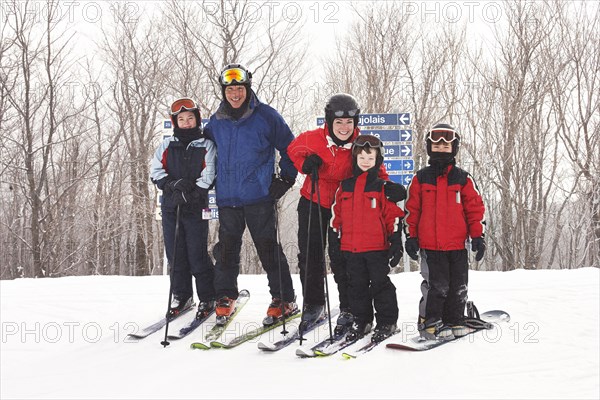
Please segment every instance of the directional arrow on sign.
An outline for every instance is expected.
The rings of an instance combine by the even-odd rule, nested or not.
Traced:
[[[398,114],[398,120],[399,124],[404,125],[409,125],[410,123],[410,113],[401,113],[403,114]]]
[[[401,156],[403,156],[407,157],[412,156],[412,145],[401,145],[400,148],[400,152]]]
[[[412,175],[401,175],[401,180],[402,182],[405,186],[409,185],[412,179]]]
[[[412,130],[401,130],[400,133],[401,141],[412,141]]]
[[[412,160],[405,160],[403,163],[403,170],[406,171],[410,171],[414,170],[414,161]]]

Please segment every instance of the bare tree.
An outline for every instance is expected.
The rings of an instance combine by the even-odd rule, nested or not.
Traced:
[[[307,45],[303,40],[302,30],[303,22],[300,18],[288,20],[273,17],[271,8],[272,4],[237,0],[220,0],[217,8],[215,2],[198,3],[174,1],[170,2],[164,11],[171,36],[179,39],[169,42],[171,52],[178,55],[171,82],[174,92],[181,94],[195,95],[202,107],[203,115],[211,115],[223,97],[217,78],[222,67],[229,63],[238,62],[246,65],[254,74],[253,87],[262,101],[276,108],[284,117],[293,130],[304,125],[311,114],[306,108],[307,96]]]
[[[81,110],[74,105],[68,89],[74,61],[68,54],[71,37],[66,37],[60,25],[64,18],[56,1],[47,1],[41,15],[27,13],[29,2],[14,1],[7,5],[12,9],[6,21],[10,34],[10,50],[5,55],[10,68],[3,71],[1,83],[4,96],[2,103],[9,105],[8,113],[14,117],[15,129],[8,131],[2,130],[2,140],[8,143],[15,156],[1,160],[3,173],[15,190],[14,201],[25,205],[23,212],[17,215],[18,221],[7,222],[6,226],[22,248],[30,255],[21,260],[25,276],[41,277],[57,274],[64,266],[65,254],[72,250],[60,248],[58,241],[61,229],[74,222],[62,217],[65,210],[67,194],[76,182],[75,176],[67,177],[58,161],[66,146],[72,145],[79,135],[79,130],[74,130],[69,120]]]
[[[410,111],[412,116],[411,125],[413,132],[416,168],[423,166],[424,148],[421,141],[425,132],[432,124],[441,120],[452,122],[457,117],[455,108],[459,98],[456,88],[458,77],[458,66],[464,50],[465,28],[451,25],[433,28],[404,10],[402,3],[386,2],[353,9],[357,18],[348,35],[341,40],[334,58],[327,65],[327,90],[351,92],[361,101],[363,112],[397,112]]]
[[[129,235],[126,239],[126,272],[136,275],[144,275],[151,272],[156,261],[152,253],[154,237],[153,229],[154,209],[148,176],[149,163],[154,149],[154,139],[159,130],[163,112],[162,104],[166,95],[166,82],[170,77],[172,56],[166,47],[167,42],[155,27],[161,24],[157,21],[147,21],[145,27],[140,20],[133,20],[124,12],[116,12],[116,24],[112,33],[106,34],[102,49],[112,77],[112,101],[107,105],[117,122],[116,133],[122,139],[126,149],[126,165],[128,186],[121,187],[127,199],[120,209],[123,214],[133,216],[128,222]]]
[[[552,103],[555,110],[554,123],[557,129],[560,140],[564,146],[567,159],[571,162],[572,176],[569,183],[564,183],[558,188],[568,193],[567,198],[581,204],[569,208],[567,202],[558,210],[557,231],[562,234],[565,225],[578,227],[566,233],[571,239],[566,250],[572,262],[570,266],[600,265],[600,179],[597,172],[600,171],[600,86],[600,56],[597,51],[600,41],[597,34],[600,24],[600,8],[583,3],[579,4],[556,3],[558,32],[555,42],[559,44],[554,52],[546,61],[546,65],[552,69],[554,75],[550,87]],[[552,247],[552,257],[561,249],[559,240],[555,240]],[[579,211],[572,211],[576,206]]]

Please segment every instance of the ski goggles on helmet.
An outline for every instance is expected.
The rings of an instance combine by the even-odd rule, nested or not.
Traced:
[[[188,111],[197,110],[198,108],[194,100],[187,98],[181,98],[172,103],[170,109],[170,113],[172,116],[176,116],[183,111]]]
[[[443,140],[444,142],[449,143],[453,142],[456,138],[456,132],[453,130],[445,128],[446,129],[432,129],[428,134],[427,139],[434,143],[437,143]]]
[[[236,67],[234,68],[230,68],[225,70],[221,73],[220,80],[221,84],[226,86],[234,84],[234,82],[238,84],[244,84],[250,82],[250,78],[249,74],[245,69]]]
[[[354,117],[359,115],[360,113],[360,109],[355,109],[351,110],[345,110],[333,111],[333,115],[338,118],[347,117]]]
[[[377,137],[370,135],[359,135],[355,141],[354,140],[353,146],[364,148],[365,147],[377,148],[381,148],[383,147],[383,143]]]

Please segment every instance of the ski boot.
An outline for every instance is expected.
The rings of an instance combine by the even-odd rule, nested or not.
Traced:
[[[299,312],[298,307],[294,300],[290,302],[284,302],[279,298],[273,297],[271,303],[268,308],[267,312],[267,316],[263,320],[263,325],[268,326],[272,325],[280,320],[285,319]]]
[[[307,327],[314,323],[324,315],[324,305],[318,305],[304,304],[301,320],[299,327],[299,330],[302,331],[306,330]]]
[[[334,337],[341,337],[351,328],[354,321],[354,317],[352,313],[351,313],[349,309],[342,309],[338,317],[334,331]]]
[[[225,296],[220,298],[217,302],[215,311],[217,316],[216,319],[216,324],[221,326],[226,324],[229,319],[233,313],[235,309],[236,300]]]
[[[171,302],[170,307],[166,315],[166,319],[173,319],[179,315],[183,311],[191,307],[193,300],[192,296],[188,297],[174,295]]]
[[[386,339],[395,333],[397,329],[397,324],[377,324],[370,341],[374,342],[380,342]]]
[[[362,323],[354,321],[346,336],[346,341],[356,341],[363,337],[371,331],[372,326],[372,322]]]
[[[200,320],[205,318],[211,313],[215,310],[215,303],[214,299],[209,301],[201,301],[199,304],[196,316],[196,319]]]

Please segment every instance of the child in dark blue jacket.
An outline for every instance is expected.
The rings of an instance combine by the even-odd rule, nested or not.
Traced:
[[[202,210],[208,206],[208,189],[212,184],[215,177],[216,147],[212,141],[204,137],[201,127],[201,117],[198,107],[192,99],[183,98],[175,101],[172,105],[170,111],[174,135],[165,139],[157,149],[151,163],[151,179],[163,193],[161,209],[165,250],[171,269],[171,281],[173,297],[167,317],[173,317],[191,306],[193,300],[192,277],[195,278],[197,295],[199,299],[197,317],[201,318],[213,311],[215,306],[214,267],[207,250],[208,232],[208,221],[203,218]],[[173,248],[176,231],[178,225],[177,249]]]

